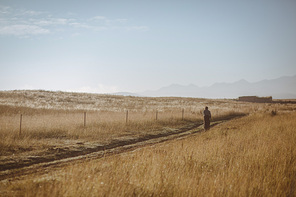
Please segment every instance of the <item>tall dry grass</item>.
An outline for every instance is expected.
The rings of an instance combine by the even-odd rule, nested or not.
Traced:
[[[161,132],[167,128],[179,128],[188,124],[202,122],[202,117],[201,113],[205,106],[209,106],[213,116],[213,120],[218,120],[227,117],[231,117],[236,114],[263,111],[276,110],[280,111],[287,110],[295,110],[293,105],[247,103],[224,99],[177,98],[173,97],[154,98],[146,97],[130,97],[106,95],[74,93],[42,91],[0,91],[0,156],[7,156],[14,154],[30,151],[45,149],[54,146],[65,146],[76,143],[94,141],[101,143],[107,143],[118,137],[131,136],[135,137],[154,133]],[[23,114],[22,119],[22,128],[20,136],[20,114]],[[84,112],[87,112],[86,127],[84,127]],[[126,124],[126,111],[128,110],[128,124]],[[182,121],[182,110],[184,110],[184,118]],[[156,110],[158,119],[156,122]]]
[[[213,128],[209,132],[199,133],[185,139],[173,141],[127,153],[108,157],[101,159],[73,165],[67,167],[42,176],[32,176],[20,181],[1,183],[1,190],[5,189],[4,195],[45,196],[296,196],[296,135],[295,131],[296,125],[296,112],[292,113],[279,113],[273,117],[268,113],[257,113],[237,120],[233,120]]]
[[[29,151],[42,148],[47,148],[51,146],[65,145],[64,141],[75,143],[78,142],[88,142],[95,141],[103,144],[108,143],[117,137],[128,136],[132,136],[136,137],[154,133],[161,132],[165,127],[174,128],[179,128],[190,123],[201,122],[201,118],[194,115],[191,117],[188,116],[182,120],[180,111],[177,118],[176,113],[170,113],[158,112],[158,118],[156,121],[156,114],[152,112],[143,113],[129,112],[128,117],[128,121],[126,124],[126,113],[118,112],[86,112],[86,126],[84,126],[84,113],[79,111],[46,111],[38,112],[32,114],[24,113],[22,117],[21,133],[20,130],[20,114],[2,115],[0,121],[0,155],[7,155],[19,152]]]
[[[102,143],[107,143],[116,137],[129,136],[135,137],[153,133],[161,132],[165,127],[174,128],[179,128],[187,124],[200,122],[202,118],[200,114],[205,104],[212,104],[212,113],[215,118],[224,116],[233,109],[227,104],[237,107],[236,102],[229,100],[222,100],[216,101],[203,99],[189,98],[156,98],[128,97],[107,95],[87,94],[57,92],[41,91],[5,91],[0,93],[0,156],[8,155],[37,150],[44,149],[54,146],[62,146],[79,142],[90,141],[94,141]],[[86,127],[84,127],[84,112],[87,112]],[[20,114],[22,114],[22,128],[20,133]],[[126,124],[126,111],[129,110],[128,117],[128,124]],[[243,111],[244,107],[237,108],[238,112]],[[182,110],[184,110],[184,119],[182,119]],[[157,122],[156,119],[156,111],[157,113]]]

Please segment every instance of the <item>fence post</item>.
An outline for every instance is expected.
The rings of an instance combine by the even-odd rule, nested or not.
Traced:
[[[182,120],[184,120],[184,107],[182,110]]]
[[[158,110],[156,110],[156,120],[158,120]]]
[[[86,127],[86,112],[84,112],[84,127]]]
[[[126,123],[128,123],[128,109],[126,112]]]
[[[21,136],[22,124],[22,114],[20,114],[20,125],[19,136]]]

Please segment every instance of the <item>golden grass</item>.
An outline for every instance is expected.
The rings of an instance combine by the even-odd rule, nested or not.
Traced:
[[[290,110],[295,110],[295,105],[288,104],[284,105],[278,104],[265,104],[238,102],[233,100],[221,99],[180,98],[172,97],[155,98],[151,97],[131,97],[91,94],[56,92],[35,90],[33,91],[0,91],[0,156],[20,153],[30,151],[45,149],[54,146],[63,146],[66,144],[88,141],[95,141],[101,143],[107,143],[115,138],[125,136],[140,136],[148,134],[160,132],[166,128],[179,128],[190,123],[203,121],[201,113],[205,106],[209,106],[213,116],[213,120],[218,120],[227,117],[231,117],[236,114],[275,110],[279,111]],[[22,127],[21,135],[19,135],[20,131],[20,114],[23,114]],[[87,112],[87,116],[86,127],[84,127],[84,112]],[[126,111],[129,110],[128,123],[126,125]],[[184,120],[182,120],[182,111],[184,108]],[[158,119],[156,122],[156,110],[158,114]]]
[[[82,147],[97,145],[105,145],[120,140],[128,140],[134,138],[152,135],[161,134],[190,125],[203,122],[201,113],[205,106],[209,106],[213,116],[213,121],[233,117],[242,113],[265,112],[269,113],[273,110],[278,112],[291,111],[296,109],[294,104],[250,103],[240,102],[228,99],[210,99],[166,97],[160,98],[130,97],[105,95],[42,91],[0,91],[0,165],[7,165],[11,162],[22,164],[37,156],[45,158],[51,155],[53,150],[69,150],[78,145]],[[22,129],[20,135],[20,114],[22,114]],[[86,125],[84,128],[84,111],[87,115]],[[126,112],[128,109],[128,123],[126,123]],[[182,110],[184,110],[184,120],[182,117]],[[156,111],[158,118],[156,122]]]
[[[201,122],[202,118],[201,112],[205,105],[209,105],[215,120],[232,114],[243,113],[248,113],[252,110],[267,107],[263,104],[253,104],[250,109],[250,104],[241,103],[231,100],[212,100],[193,98],[157,98],[129,97],[106,95],[40,91],[2,91],[0,94],[0,156],[15,154],[23,152],[38,150],[61,145],[86,141],[95,141],[101,143],[107,143],[115,138],[125,136],[140,136],[148,134],[160,132],[166,128],[179,128],[190,123]],[[86,127],[84,127],[84,112],[87,112]],[[20,136],[20,114],[22,114],[22,128]],[[126,124],[126,111],[128,110],[128,124]],[[184,118],[182,121],[182,110],[184,110]],[[156,111],[157,113],[157,122],[156,119]]]
[[[74,143],[78,141],[94,141],[103,143],[107,143],[116,137],[129,136],[142,136],[148,134],[160,132],[166,127],[175,128],[179,128],[190,123],[201,121],[201,117],[194,115],[190,117],[188,116],[182,120],[180,111],[177,117],[173,111],[163,112],[158,112],[158,120],[156,121],[156,116],[155,112],[148,112],[144,113],[138,112],[129,112],[128,123],[126,123],[126,114],[122,112],[87,112],[86,125],[84,128],[84,113],[80,111],[48,110],[37,110],[27,109],[23,110],[21,135],[20,132],[20,113],[10,113],[16,111],[17,107],[10,109],[6,106],[2,106],[7,112],[1,115],[0,124],[0,155],[8,155],[14,153],[44,148],[48,148],[50,146],[63,145],[63,141],[70,140]]]
[[[4,195],[43,196],[296,196],[296,135],[295,131],[296,125],[296,112],[291,113],[279,113],[273,117],[268,113],[257,113],[237,120],[233,120],[213,128],[209,131],[204,133],[198,133],[185,139],[172,141],[123,154],[69,166],[42,176],[32,176],[20,181],[1,183],[0,189],[5,191]]]

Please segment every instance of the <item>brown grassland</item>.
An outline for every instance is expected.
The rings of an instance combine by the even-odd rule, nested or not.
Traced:
[[[41,150],[46,150],[51,147],[64,146],[77,143],[94,142],[107,143],[119,137],[138,136],[160,132],[168,128],[178,128],[194,122],[202,121],[200,111],[207,105],[216,119],[240,113],[250,114],[238,119],[234,119],[214,127],[207,132],[196,133],[182,139],[169,141],[128,152],[68,165],[57,169],[0,182],[0,195],[7,196],[296,196],[296,106],[292,104],[284,104],[246,103],[223,99],[217,100],[190,98],[150,98],[56,92],[36,91],[9,91],[0,93],[0,144],[1,152],[0,160],[12,157],[17,158],[24,154],[34,154]],[[19,136],[19,114],[23,114],[22,132]],[[83,127],[83,114],[87,112],[87,126]],[[129,109],[129,122],[125,122],[125,111]],[[182,120],[182,108],[186,112]],[[158,120],[156,121],[156,109],[158,113]]]
[[[12,154],[16,155],[23,152],[34,151],[72,144],[94,141],[105,144],[117,138],[127,136],[142,136],[147,134],[163,132],[164,128],[179,128],[185,125],[196,122],[202,122],[201,110],[207,105],[211,106],[211,110],[214,115],[214,119],[218,119],[232,114],[249,113],[249,110],[258,110],[267,106],[254,104],[251,107],[247,104],[229,100],[213,100],[190,98],[154,98],[132,97],[105,95],[72,93],[39,91],[8,91],[6,92],[0,92],[0,156],[9,156]],[[87,112],[86,117],[86,127],[84,127],[84,112]],[[22,118],[21,135],[20,133],[20,114],[22,114]],[[126,112],[128,109],[128,124],[126,124]],[[182,121],[182,111],[184,108],[184,117]]]

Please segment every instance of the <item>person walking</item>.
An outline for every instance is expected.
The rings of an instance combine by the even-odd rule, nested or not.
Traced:
[[[203,110],[204,122],[204,129],[205,131],[209,129],[210,129],[210,125],[211,113],[208,109],[208,108],[206,105],[204,112]]]

